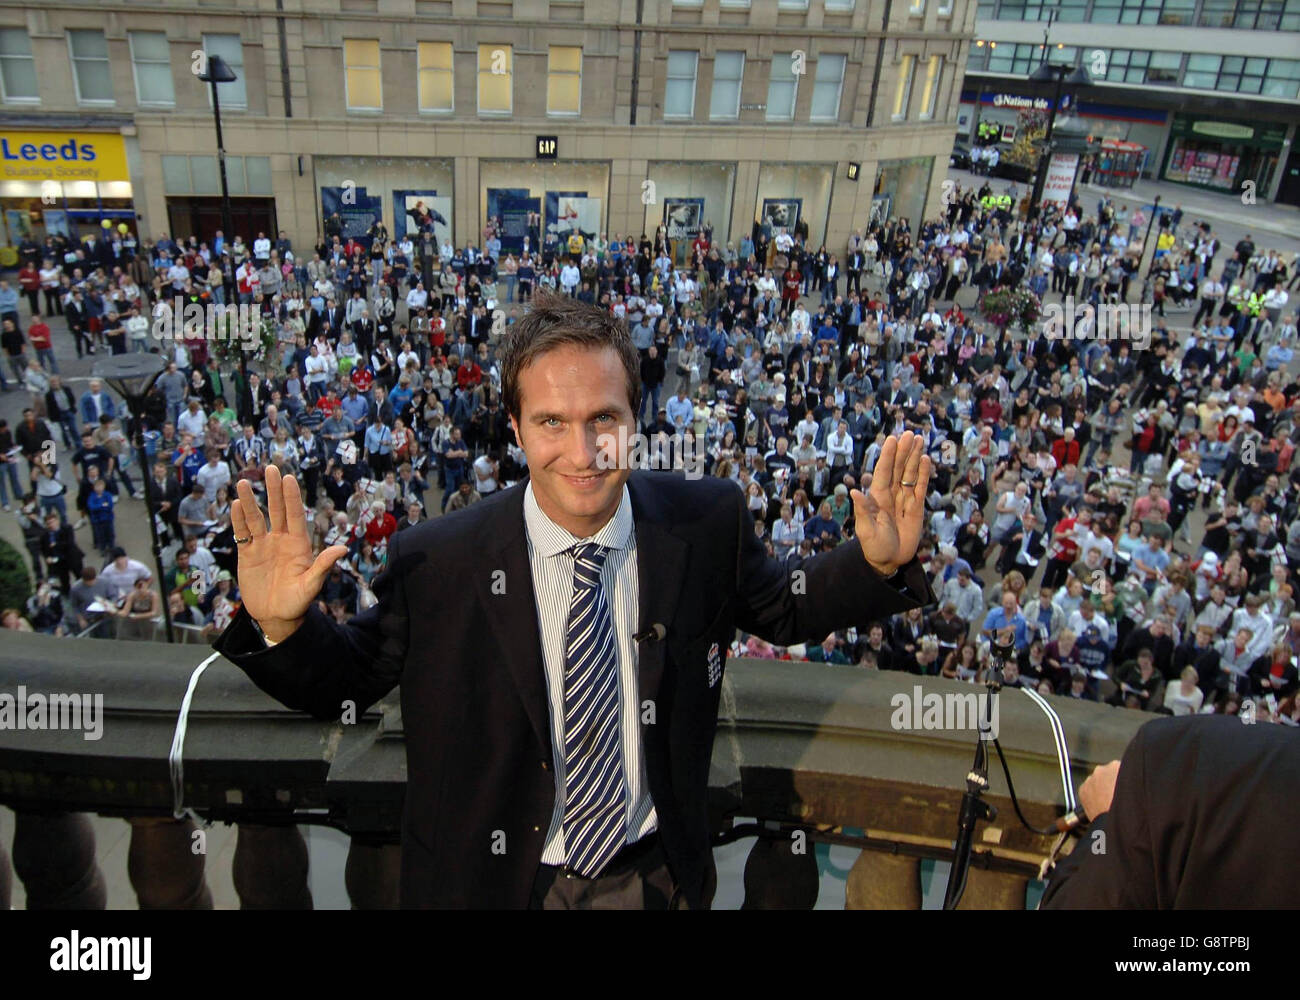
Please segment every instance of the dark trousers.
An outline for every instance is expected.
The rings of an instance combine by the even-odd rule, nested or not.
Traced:
[[[675,887],[656,833],[623,848],[599,876],[590,879],[569,873],[562,866],[539,865],[530,901],[530,909],[579,910],[667,910],[682,907],[675,897]]]

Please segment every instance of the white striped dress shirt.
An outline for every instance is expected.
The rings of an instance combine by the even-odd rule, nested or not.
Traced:
[[[574,588],[574,560],[571,548],[581,542],[593,542],[609,549],[600,577],[612,618],[616,647],[628,843],[633,843],[657,828],[657,818],[648,788],[641,742],[637,644],[634,638],[639,604],[636,540],[629,492],[625,485],[619,507],[609,522],[591,537],[581,540],[549,519],[540,509],[530,481],[525,490],[524,505],[529,561],[532,575],[550,707],[552,750],[556,787],[555,805],[541,860],[546,865],[566,864],[563,824],[566,783],[565,760],[565,673],[569,608]]]

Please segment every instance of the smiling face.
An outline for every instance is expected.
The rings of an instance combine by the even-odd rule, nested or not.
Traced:
[[[510,419],[528,461],[530,477],[539,506],[550,519],[581,539],[588,537],[600,529],[617,510],[629,472],[625,458],[618,450],[621,427],[627,436],[636,431],[635,419],[627,394],[626,370],[614,348],[593,349],[565,344],[540,356],[519,373],[520,416]]]

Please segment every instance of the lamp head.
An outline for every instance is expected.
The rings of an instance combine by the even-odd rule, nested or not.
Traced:
[[[166,367],[163,357],[158,354],[131,353],[107,357],[95,364],[92,375],[110,386],[133,407],[143,400]]]
[[[198,78],[204,82],[227,83],[235,82],[238,78],[234,72],[221,56],[212,54],[207,54],[207,69],[205,73],[199,74]]]

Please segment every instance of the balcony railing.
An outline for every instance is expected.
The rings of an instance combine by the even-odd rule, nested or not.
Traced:
[[[974,731],[898,729],[894,697],[917,692],[969,693],[968,684],[839,666],[759,660],[732,660],[725,674],[710,782],[711,818],[718,843],[756,835],[743,872],[745,907],[811,907],[818,896],[816,852],[797,845],[822,841],[860,849],[847,881],[847,908],[920,908],[920,860],[947,857],[956,828],[958,807],[974,749]],[[0,693],[103,695],[102,738],[86,740],[83,730],[0,729],[0,802],[17,813],[12,871],[23,882],[29,908],[103,908],[106,896],[87,813],[125,818],[132,828],[127,872],[141,908],[208,908],[213,905],[192,818],[176,819],[169,758],[180,708],[193,669],[208,653],[204,647],[85,640],[72,643],[9,632],[0,662]],[[256,688],[236,666],[219,657],[206,670],[193,693],[183,751],[183,805],[204,819],[239,825],[233,879],[243,908],[306,908],[312,905],[302,824],[326,824],[352,838],[344,878],[355,908],[385,908],[397,905],[397,846],[407,764],[397,691],[352,724],[324,723],[284,708]],[[997,822],[981,826],[963,908],[1019,908],[1050,842],[1017,823],[1000,771],[991,774],[988,800],[999,810]],[[1002,692],[999,732],[1023,811],[1031,824],[1046,828],[1062,810],[1058,770],[1046,718],[1016,690]],[[1072,752],[1076,786],[1094,765],[1119,757],[1146,715],[1091,703],[1054,698]],[[0,910],[10,903],[9,863],[0,844]]]

